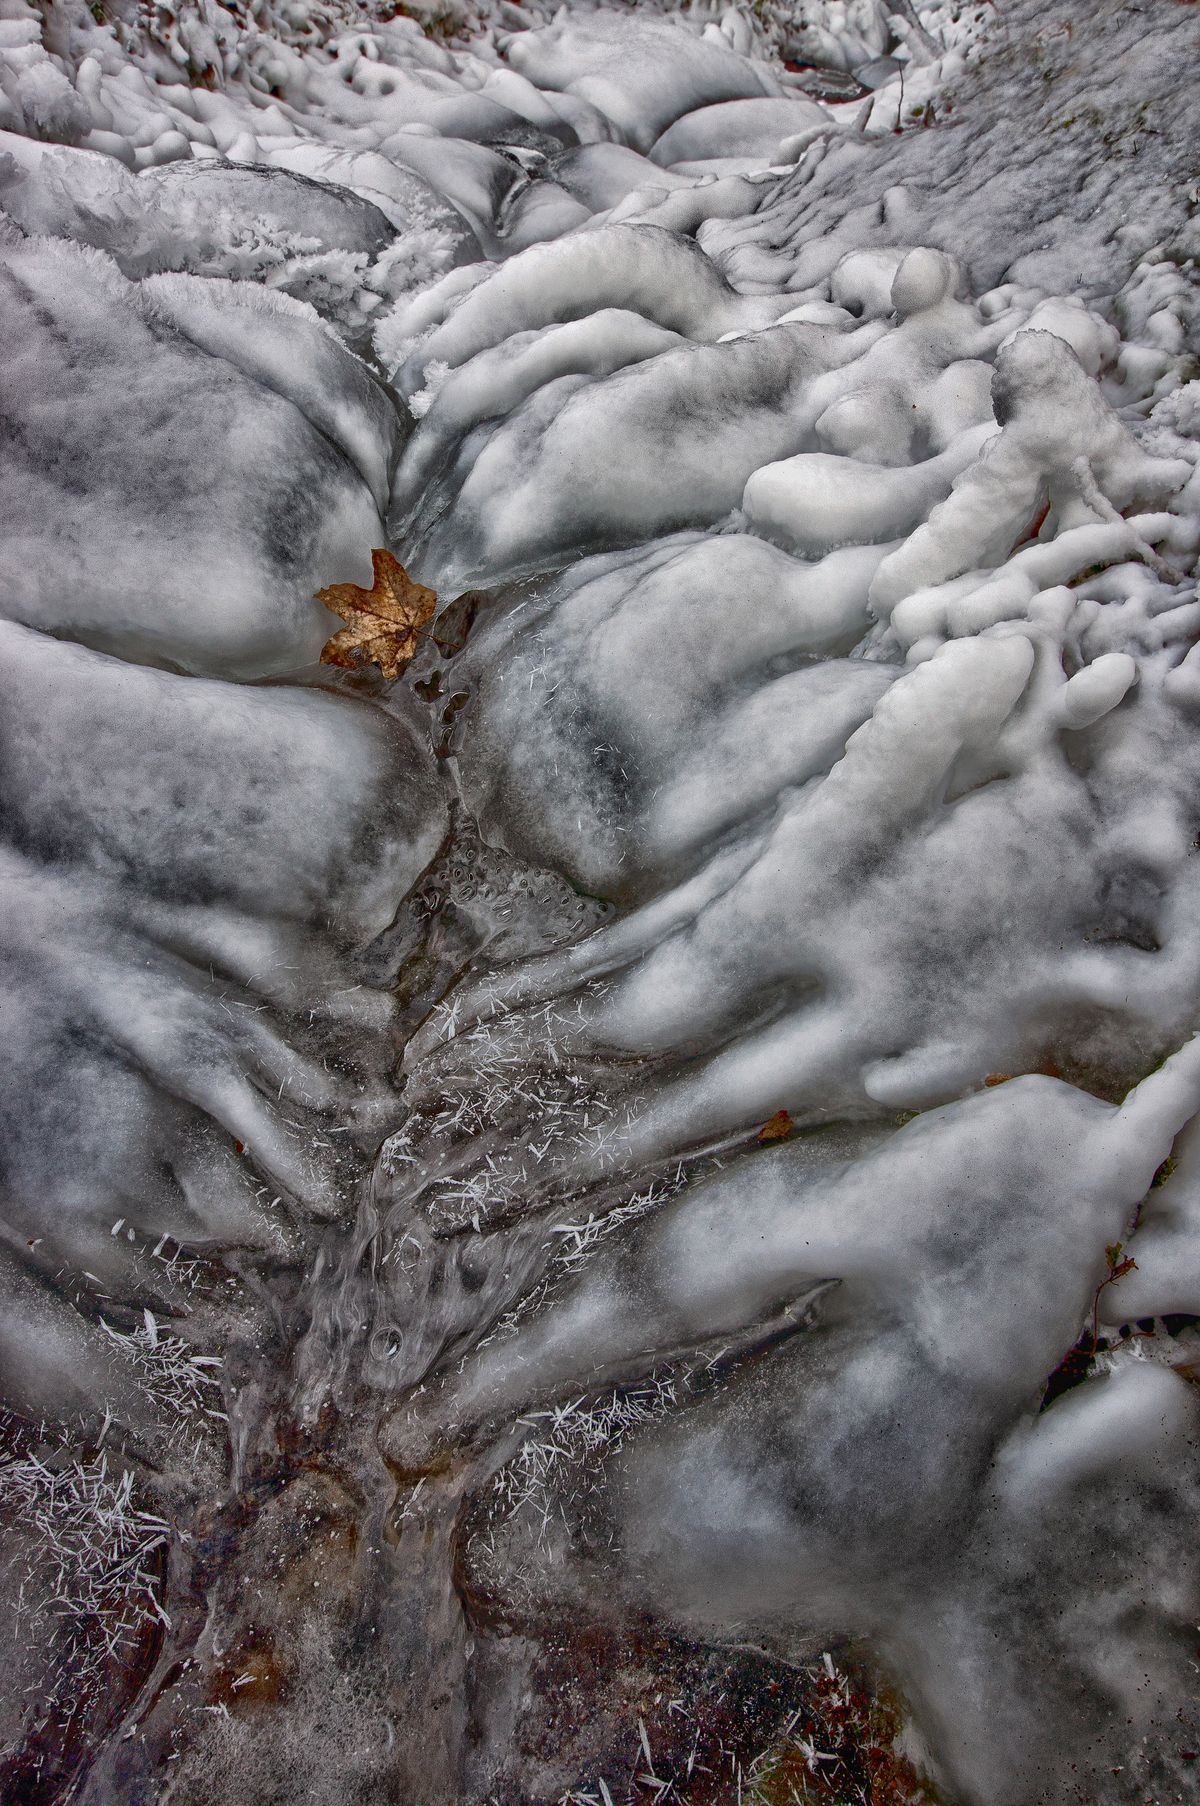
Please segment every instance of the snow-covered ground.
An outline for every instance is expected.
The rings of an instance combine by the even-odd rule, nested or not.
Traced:
[[[0,1795],[35,1806],[311,1806],[943,1801],[948,1806],[1170,1806],[1200,1788],[1200,598],[1200,12],[1186,0],[760,1],[742,8],[435,1],[395,14],[347,0],[0,0],[0,740],[2,1624]],[[340,627],[329,586],[366,585],[384,547],[439,599],[404,669],[322,649]]]

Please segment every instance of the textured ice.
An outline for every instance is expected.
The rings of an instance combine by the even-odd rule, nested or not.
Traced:
[[[389,1003],[351,978],[354,950],[379,933],[438,845],[444,820],[435,779],[411,726],[350,700],[296,689],[246,688],[131,665],[13,624],[4,625],[3,808],[6,825],[4,951],[10,1029],[23,1051],[2,1096],[9,1222],[36,1245],[39,1271],[89,1270],[120,1298],[144,1284],[110,1225],[123,1212],[143,1243],[165,1236],[192,1249],[270,1243],[257,1183],[234,1153],[235,1140],[253,1148],[256,1165],[305,1209],[325,1216],[339,1207],[336,1165],[288,1123],[297,1105],[345,1120],[371,1107],[370,1088],[329,1070],[320,1057],[347,1033],[384,1026]],[[304,973],[346,995],[311,998]],[[297,1019],[309,1019],[308,1052],[291,1045]]]
[[[75,636],[100,649],[213,675],[258,676],[296,669],[315,660],[332,620],[311,598],[320,583],[369,570],[368,548],[381,537],[389,464],[397,432],[394,407],[367,369],[342,348],[308,307],[249,283],[170,275],[129,282],[105,254],[58,239],[29,239],[4,250],[6,396],[13,445],[0,474],[0,512],[8,548],[3,579],[3,612],[31,626]]]
[[[820,105],[797,96],[781,99],[729,101],[703,107],[676,120],[648,152],[652,161],[665,167],[709,159],[747,156],[768,159],[781,143],[808,128],[825,124],[827,116]]]
[[[812,653],[848,653],[870,625],[865,593],[880,558],[876,548],[849,548],[807,567],[752,536],[684,534],[635,550],[586,559],[552,584],[533,609],[483,627],[466,658],[477,698],[459,760],[467,794],[482,823],[539,863],[554,863],[592,892],[624,896],[693,862],[701,849],[725,828],[752,819],[789,787],[823,772],[896,674],[886,666],[832,657],[809,663]]]
[[[778,95],[780,85],[766,64],[738,56],[724,40],[685,32],[674,19],[648,17],[631,20],[617,13],[599,11],[561,15],[545,28],[523,34],[510,42],[509,55],[514,67],[544,90],[561,90],[591,103],[611,122],[615,134],[636,150],[648,151],[665,130],[683,116],[709,105],[736,99]]]
[[[342,0],[237,6],[0,2],[0,525],[0,960],[6,1069],[0,1083],[0,1525],[4,1538],[0,1794],[38,1806],[325,1802],[554,1806],[656,1795],[706,1806],[808,1793],[969,1806],[1174,1806],[1195,1796],[1200,1276],[1200,413],[1193,8],[829,0],[719,7],[449,4],[425,22]],[[400,679],[318,662],[338,623],[315,592],[368,577],[383,546],[439,593],[439,612]],[[832,1765],[854,1679],[870,1707]]]

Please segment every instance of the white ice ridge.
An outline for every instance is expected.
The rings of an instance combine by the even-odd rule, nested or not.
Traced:
[[[403,1473],[473,1473],[468,1581],[537,1628],[596,1595],[702,1641],[754,1643],[792,1662],[857,1637],[911,1707],[931,1784],[964,1806],[1186,1799],[1199,1732],[1189,1662],[1200,1612],[1197,1325],[1200,1320],[1200,318],[1197,227],[1170,116],[1139,91],[1197,52],[1188,8],[1114,24],[1109,66],[1058,4],[549,5],[453,1],[427,22],[344,0],[0,3],[0,948],[7,1069],[0,1085],[0,1402],[18,1421],[117,1448],[142,1482],[188,1492],[173,1393],[146,1373],[237,1348],[226,1390],[235,1489],[289,1412],[315,1438],[338,1419]],[[441,626],[397,682],[317,662],[339,624],[315,592],[368,580],[382,547],[441,598]],[[537,1516],[494,1472],[541,1412],[573,1413],[613,1387],[655,1387],[656,1407],[594,1444],[586,1510],[567,1470]],[[416,1767],[395,1797],[450,1806]]]

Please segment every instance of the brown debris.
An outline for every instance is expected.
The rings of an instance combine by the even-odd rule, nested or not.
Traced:
[[[321,662],[355,669],[365,664],[376,664],[386,679],[395,678],[418,650],[420,631],[433,617],[437,604],[436,592],[413,581],[389,550],[381,548],[372,550],[373,584],[370,591],[351,583],[334,584],[316,592],[316,599],[348,623],[326,643],[321,653]]]

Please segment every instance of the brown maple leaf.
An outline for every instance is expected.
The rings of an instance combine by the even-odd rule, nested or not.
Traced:
[[[432,619],[437,605],[436,592],[413,581],[388,549],[372,550],[373,586],[369,591],[353,583],[333,584],[316,592],[316,599],[348,623],[323,646],[321,662],[352,668],[369,663],[377,664],[386,679],[394,678],[413,657],[419,644],[419,630]]]
[[[786,1109],[779,1109],[758,1132],[758,1141],[763,1142],[784,1139],[790,1135],[794,1126],[793,1120]]]

